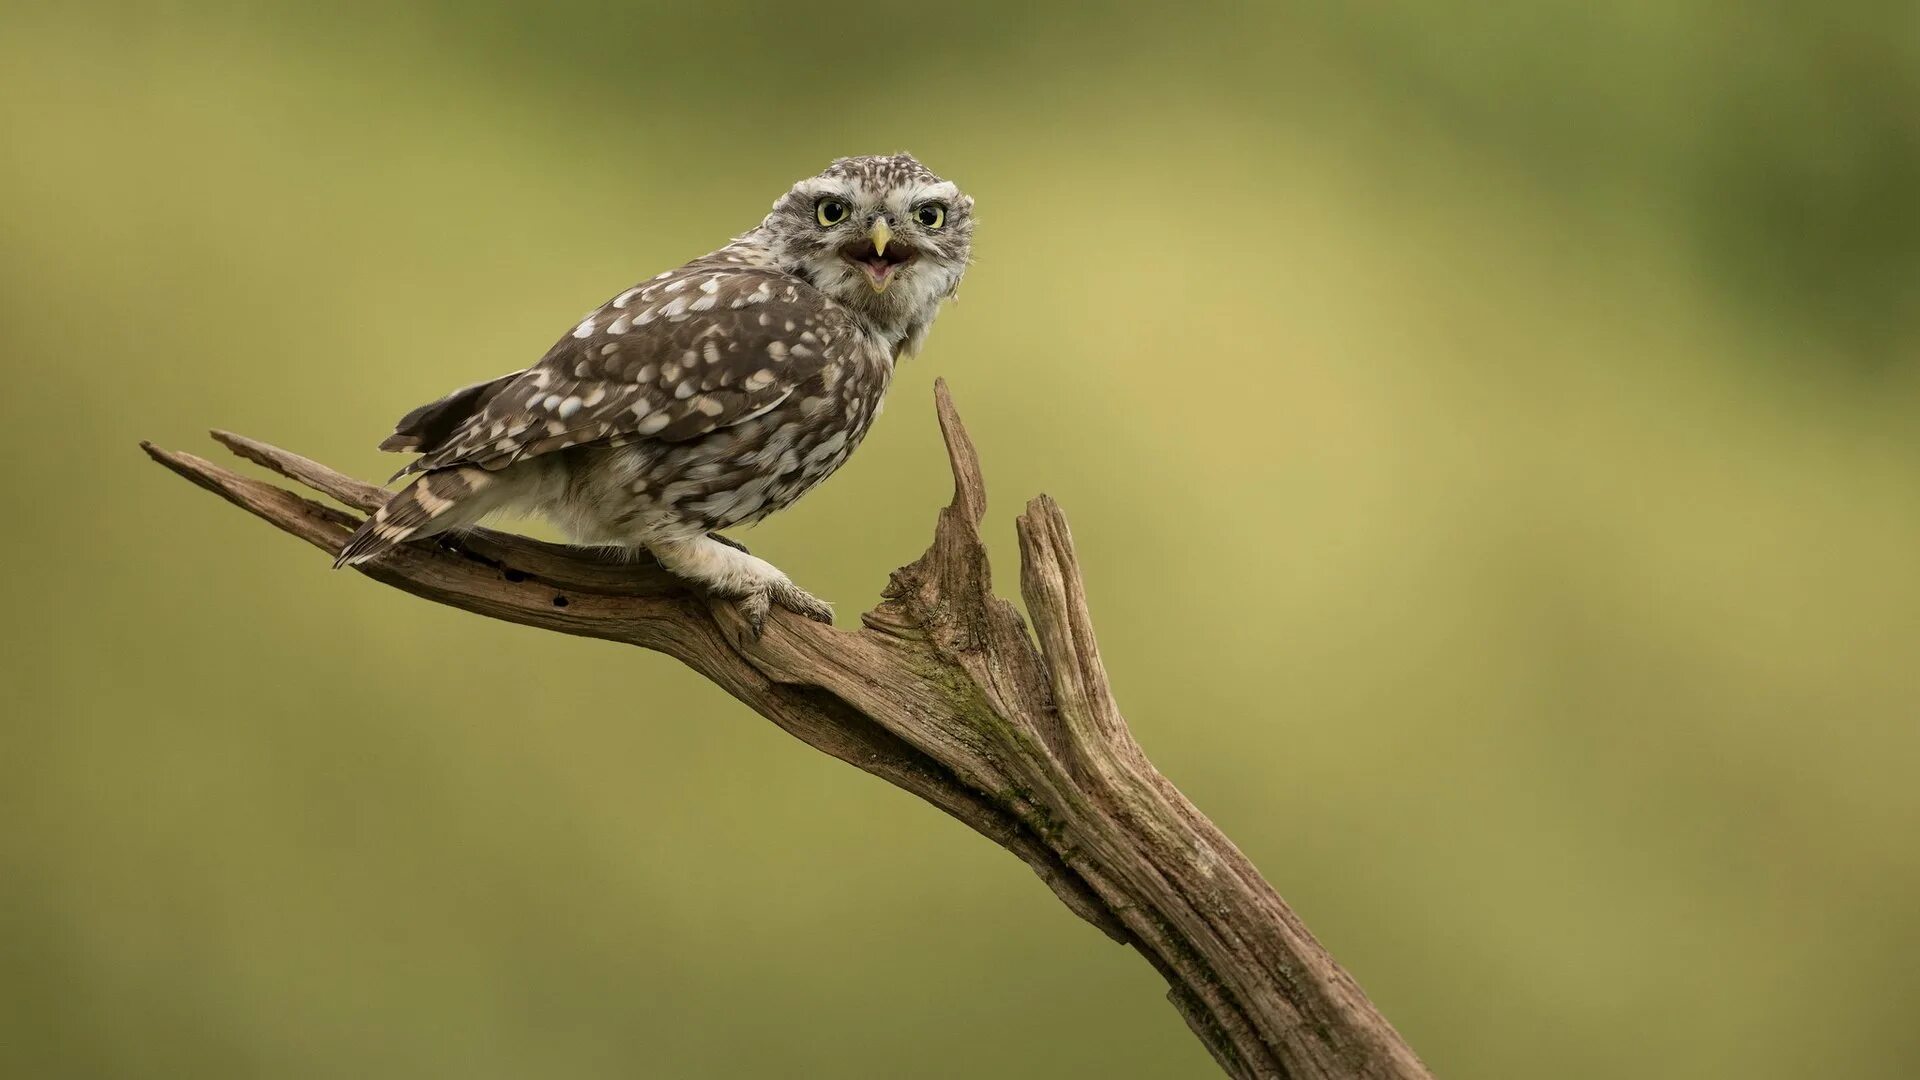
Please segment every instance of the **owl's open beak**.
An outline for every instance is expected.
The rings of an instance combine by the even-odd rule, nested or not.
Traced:
[[[879,293],[887,289],[900,268],[912,261],[916,254],[910,247],[892,243],[893,235],[889,223],[882,217],[876,219],[867,237],[842,250],[842,255],[863,270],[874,292]]]

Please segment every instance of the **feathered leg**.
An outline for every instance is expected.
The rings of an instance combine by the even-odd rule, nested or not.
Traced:
[[[649,540],[646,545],[666,570],[683,579],[701,586],[716,595],[736,601],[756,636],[762,631],[767,614],[774,603],[814,620],[831,624],[832,607],[800,589],[777,567],[730,544],[705,535],[691,537]]]

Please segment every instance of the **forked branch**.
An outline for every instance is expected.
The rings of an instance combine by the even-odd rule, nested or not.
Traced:
[[[1070,532],[1061,509],[1042,495],[1018,519],[1022,590],[1034,627],[991,591],[989,561],[978,530],[985,512],[984,486],[973,448],[943,382],[935,397],[956,486],[925,555],[896,573],[859,631],[837,630],[777,610],[757,639],[729,603],[698,596],[652,563],[615,562],[595,552],[479,530],[446,543],[406,545],[360,569],[375,580],[442,604],[517,623],[631,644],[673,655],[796,738],[925,799],[1022,859],[1079,916],[1140,953],[1169,981],[1171,1001],[1231,1077],[1344,1078],[1427,1077],[1422,1063],[1236,847],[1147,761],[1116,706],[1097,645]],[[356,516],[186,454],[142,444],[155,461],[333,556],[360,521]],[[217,431],[213,437],[242,457],[360,512],[382,504],[386,491],[265,443]]]

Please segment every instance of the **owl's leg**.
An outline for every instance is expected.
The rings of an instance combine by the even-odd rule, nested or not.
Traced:
[[[783,572],[768,562],[708,535],[694,537],[650,540],[646,545],[666,570],[715,594],[735,601],[758,637],[771,606],[776,604],[818,622],[832,623],[832,607],[800,589]]]

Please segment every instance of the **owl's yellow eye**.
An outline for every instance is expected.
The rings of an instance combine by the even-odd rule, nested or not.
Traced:
[[[838,223],[846,218],[848,210],[845,204],[835,199],[827,198],[819,201],[816,205],[816,219],[821,226],[829,227]]]
[[[915,220],[923,227],[929,230],[935,230],[941,228],[945,223],[946,211],[943,205],[936,203],[930,203],[921,206],[915,212]]]

